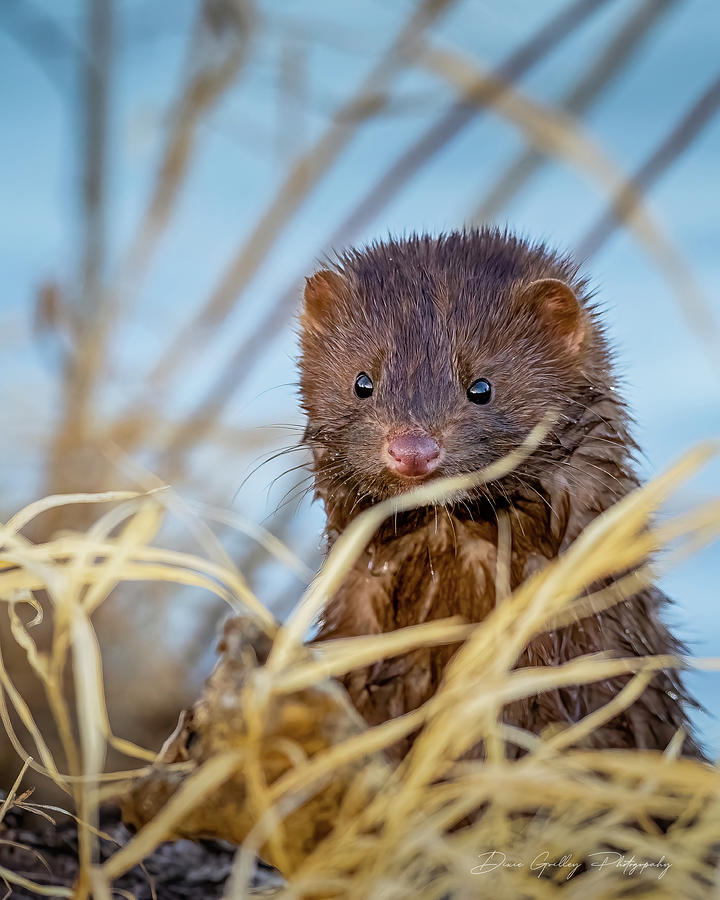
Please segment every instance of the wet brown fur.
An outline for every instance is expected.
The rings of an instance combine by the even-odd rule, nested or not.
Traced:
[[[313,451],[315,488],[325,507],[329,545],[361,509],[408,487],[383,466],[382,447],[388,436],[410,430],[428,432],[440,442],[445,455],[436,475],[474,472],[518,446],[547,409],[558,411],[557,425],[536,453],[511,475],[453,505],[419,510],[388,521],[359,559],[325,614],[318,639],[384,632],[407,625],[458,614],[480,622],[494,606],[498,509],[509,510],[512,529],[511,587],[564,550],[593,518],[637,486],[627,410],[616,390],[611,354],[585,281],[572,260],[498,230],[483,229],[375,243],[361,250],[350,250],[308,280],[301,324],[301,391],[308,422],[304,441]],[[517,665],[552,665],[588,653],[609,649],[621,656],[684,652],[660,617],[668,598],[652,587],[608,610],[533,640]],[[343,679],[355,706],[373,725],[418,706],[434,693],[453,648],[422,649],[349,674]],[[683,753],[701,756],[686,714],[690,701],[675,673],[658,673],[639,701],[595,733],[594,746],[665,748],[679,727],[687,730]],[[549,725],[572,723],[609,701],[626,681],[616,680],[558,690],[510,705],[505,720],[537,734]],[[467,386],[481,376],[493,384],[493,402],[481,408],[467,401]],[[360,401],[352,390],[359,372],[369,373],[375,386],[372,397]]]

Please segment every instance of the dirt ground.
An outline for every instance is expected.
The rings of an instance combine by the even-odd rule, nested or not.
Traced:
[[[144,869],[136,866],[113,885],[139,900],[218,900],[222,897],[225,883],[231,871],[235,848],[228,843],[208,840],[196,843],[183,840],[159,846],[145,862]],[[35,814],[19,810],[10,810],[0,825],[0,865],[39,884],[72,886],[77,872],[77,837],[75,823],[69,819],[54,825]],[[101,839],[101,859],[105,859],[132,837],[121,821],[118,810],[102,809],[100,828],[114,840]],[[258,862],[252,895],[271,896],[282,883],[275,871]],[[14,900],[37,900],[38,895],[12,885],[12,891],[5,896]],[[5,894],[0,887],[0,899]],[[8,842],[24,845],[19,847]]]

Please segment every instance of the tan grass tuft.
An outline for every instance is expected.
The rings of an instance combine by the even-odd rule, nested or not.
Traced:
[[[716,501],[655,526],[651,518],[672,492],[711,456],[715,448],[706,445],[690,453],[664,474],[599,516],[566,553],[501,601],[479,626],[447,619],[379,636],[326,642],[311,653],[303,644],[308,628],[381,521],[398,507],[427,502],[467,486],[468,478],[440,481],[361,514],[337,542],[326,563],[287,622],[280,628],[237,570],[205,557],[152,545],[165,515],[178,511],[177,503],[159,502],[163,492],[54,496],[30,505],[0,528],[0,597],[11,606],[12,634],[43,684],[65,749],[65,761],[54,759],[34,717],[0,661],[0,716],[24,766],[0,811],[0,821],[17,797],[23,774],[50,778],[74,798],[79,824],[81,877],[74,890],[42,888],[2,869],[0,879],[43,895],[110,897],[113,880],[146,857],[164,838],[190,828],[193,812],[204,805],[213,812],[242,785],[247,827],[227,896],[245,897],[256,850],[273,860],[287,878],[286,897],[551,897],[563,881],[566,897],[620,897],[642,888],[652,897],[702,897],[717,878],[709,856],[720,832],[720,781],[716,768],[679,757],[681,733],[664,753],[582,750],[583,741],[599,726],[638,698],[657,669],[694,665],[717,668],[720,660],[585,657],[547,668],[512,668],[529,639],[570,616],[587,615],[628,595],[648,578],[647,558],[671,542],[680,556],[718,536],[720,508]],[[147,762],[153,754],[113,735],[105,702],[101,656],[92,622],[93,614],[122,581],[163,581],[209,591],[252,619],[270,642],[268,655],[244,677],[234,703],[242,716],[243,732],[216,733],[217,750],[200,765],[187,759],[166,768],[104,772],[105,755],[110,745]],[[305,698],[325,697],[334,711],[328,678],[419,646],[463,641],[436,695],[417,711],[369,730],[352,722],[340,739],[310,753],[302,742],[284,738],[270,747],[273,716],[294,723]],[[610,704],[569,728],[536,737],[501,723],[504,704],[563,685],[588,683],[625,673],[633,676]],[[122,779],[159,771],[175,785],[159,810],[126,846],[98,867],[97,805]],[[62,533],[35,545],[21,531],[45,510],[75,503],[110,505],[85,534]],[[330,833],[299,848],[294,828],[314,802],[343,778]],[[49,654],[38,652],[31,633],[41,614],[32,592],[41,590],[49,597],[53,633]],[[566,880],[573,862],[555,865],[569,853],[571,861],[611,859],[613,846],[636,863],[596,865],[578,879]],[[419,727],[421,732],[405,761],[393,770],[381,751]],[[469,479],[475,483],[497,477],[542,438],[544,424],[514,456]],[[258,531],[258,537],[296,571],[301,567],[290,552]],[[617,574],[614,591],[582,596],[586,585]],[[480,740],[489,748],[485,762],[462,758]],[[270,776],[267,761],[270,751],[284,758],[282,772]],[[505,758],[508,742],[528,750],[519,760]],[[63,695],[64,675],[72,666],[74,698]],[[28,603],[35,616],[28,624],[17,610]],[[657,819],[675,822],[665,833],[656,826]],[[18,719],[26,729],[22,739],[13,728]],[[487,870],[502,856],[510,865]],[[467,827],[456,827],[482,808]],[[223,511],[201,510],[217,519]]]

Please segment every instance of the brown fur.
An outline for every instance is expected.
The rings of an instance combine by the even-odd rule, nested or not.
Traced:
[[[418,510],[387,522],[357,562],[325,614],[319,639],[376,633],[455,614],[480,622],[495,605],[496,509],[510,510],[512,527],[511,587],[564,550],[591,520],[637,486],[626,408],[616,390],[611,355],[585,282],[572,260],[497,230],[487,229],[387,241],[342,254],[335,264],[308,279],[301,325],[301,392],[308,421],[305,439],[313,454],[316,493],[325,504],[329,545],[363,507],[407,489],[407,482],[391,473],[382,462],[387,437],[412,430],[432,435],[444,450],[436,476],[476,471],[519,445],[547,409],[559,410],[559,421],[541,447],[511,475],[449,507]],[[683,652],[660,617],[667,600],[658,589],[648,589],[606,611],[532,641],[517,665],[555,664],[586,653],[609,649],[622,656]],[[355,706],[370,724],[378,723],[418,706],[434,693],[453,648],[423,649],[350,674],[343,679]],[[686,708],[691,703],[675,673],[658,673],[639,701],[594,734],[595,746],[664,748],[680,726],[686,729],[685,754],[701,755],[690,728]],[[508,706],[505,719],[536,733],[555,723],[573,723],[612,698],[625,681],[619,679],[555,691]],[[493,400],[485,407],[468,402],[466,388],[479,377],[493,384]],[[372,397],[358,400],[352,389],[359,372],[370,374],[374,385]]]

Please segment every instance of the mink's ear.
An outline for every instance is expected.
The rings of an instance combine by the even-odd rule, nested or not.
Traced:
[[[565,282],[554,278],[546,278],[531,282],[520,294],[520,303],[527,308],[532,308],[550,332],[565,348],[572,355],[577,355],[585,338],[587,329],[585,315],[574,292]]]
[[[329,270],[320,270],[306,280],[304,295],[304,303],[301,321],[303,328],[324,332],[332,320],[337,308],[342,287],[342,277],[336,272]]]

